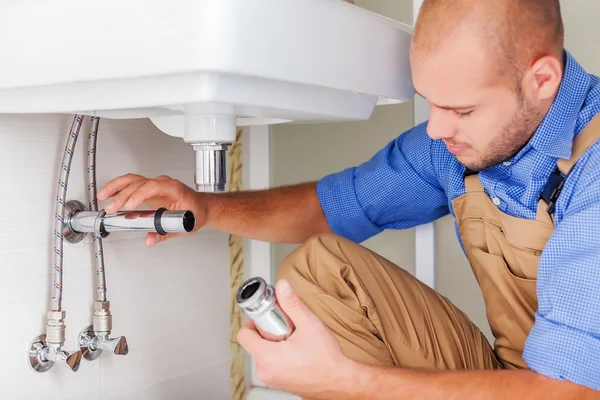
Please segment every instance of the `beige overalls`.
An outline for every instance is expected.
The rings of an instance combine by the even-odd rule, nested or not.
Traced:
[[[354,359],[365,363],[431,369],[464,369],[527,368],[522,356],[525,341],[534,323],[534,314],[537,308],[536,284],[539,257],[555,227],[545,201],[540,199],[535,220],[522,219],[504,214],[489,200],[476,174],[465,177],[466,193],[452,201],[461,238],[470,264],[483,294],[488,320],[496,340],[493,347],[468,317],[445,298],[396,265],[356,243],[334,235],[319,235],[310,239],[289,255],[280,266],[279,277],[288,279],[311,310],[319,316],[338,338],[345,353]],[[566,175],[584,151],[600,138],[600,114],[574,140],[571,160],[559,160],[558,169]]]

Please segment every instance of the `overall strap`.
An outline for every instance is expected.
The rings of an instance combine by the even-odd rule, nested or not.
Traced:
[[[464,180],[465,184],[466,192],[469,193],[480,192],[484,192],[484,188],[480,182],[478,178],[478,175],[470,175],[464,178],[466,179]]]
[[[484,192],[485,190],[479,179],[477,172],[466,169],[463,176],[465,187],[467,193]]]
[[[572,151],[570,159],[558,159],[557,164],[558,168],[562,174],[567,175],[583,153],[585,153],[596,141],[600,139],[600,113],[592,119],[574,140]]]
[[[551,174],[540,196],[547,206],[547,213],[552,214],[555,209],[556,202],[559,196],[567,176],[581,156],[597,141],[600,139],[600,114],[597,114],[576,137],[573,143],[571,155],[570,159],[558,159],[557,163],[557,167]],[[538,207],[538,216],[540,213],[540,207]],[[540,205],[543,203],[540,201]]]

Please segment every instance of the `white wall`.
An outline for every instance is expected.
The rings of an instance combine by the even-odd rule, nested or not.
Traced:
[[[108,294],[113,315],[113,334],[127,336],[131,352],[125,356],[104,355],[93,363],[83,360],[79,371],[75,373],[56,365],[47,373],[37,374],[30,370],[26,358],[28,344],[33,337],[43,332],[51,282],[52,223],[58,169],[72,116],[0,116],[0,183],[3,189],[0,198],[0,300],[3,311],[1,331],[0,399],[84,399],[88,400],[105,399],[148,400],[169,399],[230,399],[229,368],[229,266],[227,235],[210,231],[164,243],[152,249],[145,248],[142,234],[112,234],[104,241]],[[152,176],[167,174],[191,185],[193,160],[192,150],[180,140],[161,133],[148,120],[126,121],[101,120],[98,141],[98,183],[100,187],[109,179],[128,172]],[[65,242],[64,308],[67,313],[67,350],[73,350],[80,330],[91,323],[91,309],[95,296],[90,241],[74,245]],[[88,123],[86,118],[75,153],[67,198],[81,200],[86,204],[84,177],[86,159]]]
[[[565,40],[567,49],[572,53],[588,72],[598,75],[600,75],[600,55],[597,44],[593,44],[593,40],[600,37],[600,2],[596,0],[560,0],[565,25]]]
[[[389,105],[377,107],[369,121],[362,122],[300,125],[281,125],[271,127],[271,187],[319,179],[325,175],[365,161],[388,142],[398,135],[402,129],[408,129],[412,124],[412,102],[398,105]],[[363,244],[411,272],[414,272],[414,229],[398,231],[387,231],[367,240]],[[283,259],[296,245],[273,244],[273,263],[275,271]]]

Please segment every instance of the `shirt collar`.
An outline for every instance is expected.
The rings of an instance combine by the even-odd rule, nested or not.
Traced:
[[[588,92],[590,83],[590,77],[576,60],[565,50],[563,54],[563,59],[565,67],[563,77],[556,97],[550,109],[534,134],[529,144],[537,150],[549,156],[567,159],[571,157],[572,146],[576,124],[580,110]]]

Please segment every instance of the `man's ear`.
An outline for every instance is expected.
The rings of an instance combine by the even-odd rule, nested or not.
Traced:
[[[534,98],[539,101],[543,101],[553,98],[556,94],[561,84],[563,72],[563,66],[561,61],[555,57],[551,56],[544,56],[535,61],[528,70],[525,76],[524,85]]]

